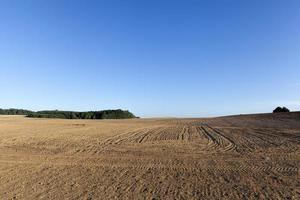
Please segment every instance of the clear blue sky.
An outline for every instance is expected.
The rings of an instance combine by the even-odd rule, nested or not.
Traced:
[[[0,0],[0,107],[5,108],[15,107],[35,110],[48,109],[77,110],[97,110],[113,108],[128,109],[137,115],[144,117],[157,116],[176,116],[190,117],[263,112],[270,112],[276,105],[285,105],[292,110],[300,110],[300,0],[196,0],[192,1],[160,0],[143,1],[115,0],[99,1],[85,0],[51,0],[47,1],[35,0]]]

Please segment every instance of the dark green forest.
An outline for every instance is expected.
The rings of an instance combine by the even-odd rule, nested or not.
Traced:
[[[117,109],[115,110],[90,111],[86,112],[66,111],[53,110],[39,111],[36,112],[28,110],[18,109],[0,109],[0,114],[5,115],[26,115],[26,117],[37,118],[50,118],[71,119],[121,119],[136,118],[136,116],[130,112],[126,110]]]
[[[21,109],[13,109],[15,108],[7,109],[1,109],[0,107],[0,114],[5,115],[28,115],[33,113],[33,111]]]

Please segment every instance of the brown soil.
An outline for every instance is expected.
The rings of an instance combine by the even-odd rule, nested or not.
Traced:
[[[31,119],[20,116],[0,116],[0,199],[300,199],[300,113],[294,113],[282,114],[273,114],[232,116],[207,119],[144,119],[122,120],[69,120],[47,119]]]

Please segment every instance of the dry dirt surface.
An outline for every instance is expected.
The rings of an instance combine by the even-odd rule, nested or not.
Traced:
[[[0,199],[133,199],[300,199],[300,179],[299,175],[300,161],[300,112],[284,114],[245,115],[204,119],[142,119],[120,120],[71,120],[49,119],[32,119],[21,116],[0,116]]]

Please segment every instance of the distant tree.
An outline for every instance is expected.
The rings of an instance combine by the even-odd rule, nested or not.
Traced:
[[[277,107],[277,108],[273,110],[273,113],[288,112],[290,112],[290,110],[285,107]]]
[[[282,109],[283,112],[290,112],[290,110],[288,108],[284,107]]]

